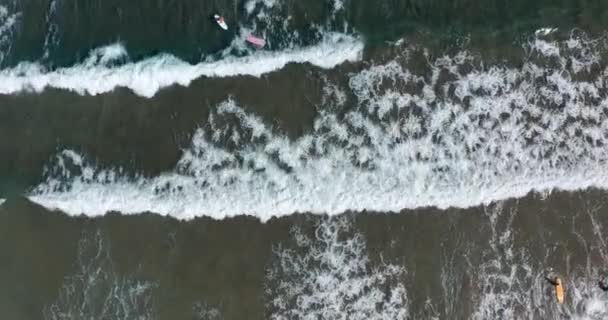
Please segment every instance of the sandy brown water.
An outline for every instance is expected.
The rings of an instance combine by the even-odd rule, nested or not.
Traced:
[[[75,292],[65,301],[58,300],[61,288],[80,269],[79,264],[95,263],[94,267],[114,274],[105,281],[127,278],[153,284],[149,292],[150,303],[146,305],[154,319],[192,319],[198,302],[218,311],[221,319],[267,319],[273,316],[266,290],[276,284],[267,278],[278,258],[275,251],[294,245],[295,226],[313,239],[319,226],[343,219],[348,227],[340,232],[339,241],[347,241],[354,234],[361,234],[365,249],[364,253],[370,260],[367,273],[386,263],[402,266],[406,272],[391,280],[387,289],[399,282],[406,288],[409,302],[409,315],[414,318],[472,318],[476,311],[503,318],[499,305],[505,303],[517,317],[552,318],[581,311],[581,301],[575,290],[601,295],[595,284],[597,272],[605,268],[607,250],[604,233],[607,226],[605,193],[597,191],[573,193],[556,192],[542,197],[534,195],[522,199],[465,210],[422,209],[394,214],[371,213],[347,214],[333,219],[312,215],[295,215],[262,223],[253,218],[241,217],[219,221],[203,218],[187,221],[180,221],[151,214],[128,216],[110,214],[102,218],[69,217],[59,212],[50,212],[23,199],[11,200],[0,209],[2,295],[0,301],[4,314],[13,319],[40,319],[44,308],[56,303],[75,303],[82,292]],[[549,285],[541,280],[549,266],[564,275],[567,283],[567,303],[562,311],[555,305]],[[109,260],[97,260],[84,253],[82,262],[77,261],[79,242],[88,241],[88,250],[98,251],[97,238]],[[494,301],[496,311],[480,304],[492,294],[503,295],[502,301]],[[498,276],[513,276],[515,281],[507,285],[497,280]],[[295,272],[288,281],[304,281]],[[104,291],[106,287],[98,286],[92,290]],[[583,290],[581,282],[589,287]]]

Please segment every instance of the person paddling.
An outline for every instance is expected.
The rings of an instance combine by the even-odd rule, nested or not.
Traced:
[[[598,283],[600,288],[604,291],[608,291],[608,272],[604,272],[604,273],[603,277],[601,277]]]

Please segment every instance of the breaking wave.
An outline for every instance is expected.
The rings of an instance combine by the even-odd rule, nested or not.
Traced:
[[[12,94],[24,91],[40,92],[47,88],[55,88],[68,90],[83,94],[96,95],[109,92],[119,87],[129,88],[138,95],[152,98],[160,89],[173,85],[188,86],[192,80],[202,77],[226,77],[242,75],[259,76],[282,68],[289,63],[308,63],[323,68],[330,68],[347,61],[355,61],[361,59],[363,44],[359,39],[342,34],[327,33],[321,42],[313,46],[277,51],[259,51],[244,57],[229,56],[217,61],[190,64],[168,54],[162,54],[136,62],[128,62],[128,53],[122,44],[116,44],[93,50],[85,61],[73,66],[49,71],[42,65],[38,63],[23,62],[14,67],[0,70],[0,94]]]
[[[45,181],[31,192],[30,199],[42,205],[74,214],[101,215],[108,211],[131,213],[149,211],[185,219],[204,214],[218,219],[247,213],[263,220],[296,212],[339,214],[348,210],[392,212],[419,207],[468,207],[514,197],[521,197],[532,191],[571,190],[608,187],[606,142],[608,138],[608,70],[601,68],[600,42],[573,38],[562,42],[535,39],[526,47],[527,57],[521,68],[502,65],[486,66],[467,52],[437,58],[429,62],[429,70],[418,74],[408,68],[408,54],[383,64],[375,65],[351,75],[346,85],[327,83],[323,108],[319,111],[311,132],[293,140],[239,106],[237,101],[230,99],[220,104],[205,123],[193,136],[191,144],[173,170],[156,177],[130,177],[118,170],[96,167],[75,152],[66,149],[48,166]]]

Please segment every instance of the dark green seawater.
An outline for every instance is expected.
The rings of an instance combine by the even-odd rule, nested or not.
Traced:
[[[133,61],[162,52],[172,54],[186,61],[197,62],[204,55],[214,54],[224,49],[243,27],[266,33],[271,49],[278,50],[295,44],[302,45],[314,43],[320,36],[320,30],[356,33],[362,35],[370,46],[382,46],[387,41],[394,41],[405,36],[414,36],[434,45],[454,44],[464,37],[483,42],[498,43],[515,41],[539,28],[554,27],[565,29],[581,28],[587,32],[602,33],[608,5],[601,1],[566,0],[512,1],[493,0],[481,3],[474,0],[446,1],[388,1],[345,0],[341,1],[313,1],[305,4],[298,1],[218,1],[160,1],[148,2],[130,1],[90,0],[75,2],[59,0],[3,0],[0,4],[10,13],[18,13],[17,32],[11,37],[9,49],[0,66],[13,66],[23,61],[42,61],[51,67],[68,66],[85,58],[92,49],[118,42],[126,44]],[[232,26],[228,32],[221,32],[210,18],[216,13],[221,13]]]

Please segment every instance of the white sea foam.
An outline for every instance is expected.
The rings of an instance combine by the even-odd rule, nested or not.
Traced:
[[[344,319],[361,320],[365,319],[384,320],[406,319],[408,315],[408,305],[407,292],[399,277],[405,273],[405,269],[397,265],[385,264],[376,267],[372,266],[366,254],[365,241],[361,234],[344,237],[350,231],[350,223],[344,219],[321,222],[316,228],[314,239],[305,235],[295,228],[293,234],[297,246],[291,248],[286,245],[274,247],[274,260],[268,271],[266,290],[268,308],[272,311],[270,319],[276,320],[299,319]]]
[[[55,23],[55,19],[57,8],[57,0],[52,0],[49,5],[45,18],[46,24],[48,28],[45,37],[43,48],[44,52],[43,55],[43,59],[48,58],[51,52],[52,48],[58,45],[60,40],[59,38],[58,31],[59,27],[57,23]]]
[[[152,290],[158,285],[148,281],[141,281],[118,274],[113,266],[108,245],[99,231],[92,236],[85,237],[79,242],[78,247],[76,266],[76,272],[66,277],[55,302],[44,308],[44,320],[83,319],[155,319],[156,315],[152,297]]]
[[[278,3],[274,0],[250,0],[245,3],[245,9],[247,14],[249,15],[253,13],[256,8],[256,7],[260,6],[261,8],[265,8],[270,9],[274,7]]]
[[[149,211],[184,219],[205,215],[218,218],[250,213],[264,221],[272,217],[299,212],[338,214],[349,210],[395,212],[408,208],[435,206],[440,208],[473,206],[503,199],[526,196],[530,191],[577,190],[591,187],[608,188],[608,121],[607,70],[575,80],[572,75],[588,70],[596,54],[578,52],[577,46],[593,52],[584,41],[570,49],[569,43],[549,43],[560,50],[560,57],[546,57],[542,48],[532,41],[530,49],[532,59],[516,70],[505,66],[462,68],[474,64],[473,57],[465,53],[435,60],[427,76],[413,74],[398,60],[370,67],[351,76],[348,88],[327,84],[325,103],[314,122],[313,131],[294,141],[277,131],[255,115],[244,111],[234,99],[223,102],[211,115],[206,125],[197,130],[175,169],[153,178],[127,178],[117,170],[98,168],[82,160],[78,154],[66,151],[48,166],[48,180],[38,186],[30,195],[30,199],[49,208],[56,208],[71,214],[101,215],[108,211],[131,213]],[[344,91],[351,91],[356,100],[346,104]],[[581,69],[566,61],[581,61]],[[440,80],[442,74],[452,76],[447,80]]]
[[[116,66],[108,65],[118,59],[124,59],[127,53],[124,47],[119,44],[93,50],[88,59],[82,63],[68,68],[62,68],[52,71],[47,71],[38,63],[22,63],[12,68],[0,70],[0,94],[11,94],[23,91],[40,92],[48,87],[70,90],[83,94],[95,95],[112,91],[118,87],[126,87],[132,89],[136,94],[146,97],[151,97],[162,88],[176,84],[187,86],[192,81],[200,77],[226,77],[244,75],[258,76],[280,69],[289,63],[309,63],[322,68],[332,68],[346,61],[355,61],[361,59],[363,44],[360,40],[346,35],[333,33],[327,34],[319,44],[304,48],[290,49],[278,52],[260,51],[246,57],[227,57],[222,60],[191,65],[171,55],[163,54],[141,61],[127,63]]]
[[[551,42],[539,39],[536,39],[533,48],[545,56],[549,57],[551,56],[560,57],[560,50],[556,43],[555,42]]]
[[[607,252],[602,228],[596,221],[604,206],[582,206],[570,216],[573,221],[571,231],[581,243],[569,244],[566,252],[582,252],[587,258],[587,265],[570,264],[569,254],[561,258],[563,247],[554,245],[556,240],[549,231],[535,240],[529,239],[530,233],[513,226],[515,220],[519,220],[518,206],[505,207],[502,201],[483,208],[486,220],[481,227],[481,235],[489,238],[481,242],[464,241],[456,233],[446,241],[454,242],[454,247],[441,245],[441,273],[440,278],[443,292],[439,299],[434,298],[426,300],[422,313],[417,313],[417,318],[426,319],[442,319],[463,318],[475,320],[480,319],[548,319],[599,320],[608,318],[608,301],[606,293],[599,289],[597,282],[600,277],[602,266],[597,264],[596,257],[601,257],[603,262],[607,261]],[[565,288],[565,303],[559,306],[555,300],[555,289],[545,278],[552,264],[557,262],[558,270],[553,270],[563,279]],[[590,221],[596,236],[581,236],[577,231],[588,230]],[[526,244],[534,240],[541,250],[531,250]]]
[[[535,31],[535,35],[540,36],[546,36],[557,31],[557,28],[542,28]]]
[[[339,11],[344,9],[344,5],[342,0],[333,0],[333,12],[334,14]]]
[[[244,25],[240,25],[241,35],[234,40],[231,46],[239,48],[239,44],[245,44],[245,46],[250,48],[250,45],[246,45],[244,32],[254,34],[265,39],[266,43],[265,47],[272,47],[277,46],[283,48],[296,48],[300,42],[300,35],[297,27],[291,26],[292,18],[289,14],[291,10],[288,2],[284,1],[268,0],[250,0],[245,3],[246,15]],[[311,26],[312,30],[317,27]]]
[[[4,199],[0,198],[0,206],[2,206],[6,200],[7,199]]]
[[[0,5],[0,65],[10,50],[12,46],[12,38],[18,21],[21,15],[20,13],[10,13],[7,7]]]
[[[10,14],[8,9],[4,6],[0,6],[0,37],[4,36],[3,35],[11,30],[16,22],[19,15],[20,14]]]
[[[211,306],[206,303],[202,302],[201,302],[194,304],[193,311],[194,315],[194,319],[201,320],[218,320],[222,319],[221,312],[216,308]]]
[[[544,275],[531,268],[527,262],[528,256],[526,251],[513,249],[513,242],[512,223],[516,211],[503,212],[502,203],[494,206],[485,208],[490,226],[490,236],[489,247],[483,254],[482,259],[483,263],[475,271],[479,278],[474,281],[479,299],[476,303],[476,307],[471,318],[475,320],[492,319],[511,319],[532,318],[535,311],[541,314],[543,319],[549,319],[549,314],[553,314],[552,308],[542,308],[546,296],[540,288],[544,288]]]
[[[306,14],[301,7],[291,5],[289,1],[265,0],[249,0],[244,5],[246,14],[243,23],[239,28],[244,28],[256,35],[266,39],[266,47],[295,48],[302,46],[302,44],[321,38],[325,33],[340,31],[348,34],[352,33],[354,29],[349,27],[347,22],[340,13],[344,12],[344,5],[342,0],[321,0],[324,7],[331,8],[330,14],[323,20],[313,19],[304,27],[293,18],[296,15]],[[241,42],[242,36],[234,40]],[[336,26],[342,24],[342,29]]]
[[[582,268],[576,268],[567,274],[561,274],[565,284],[566,291],[565,302],[562,307],[556,307],[553,289],[545,279],[545,264],[551,254],[552,244],[548,244],[548,249],[544,257],[534,257],[524,248],[515,247],[512,223],[516,213],[515,209],[505,211],[500,204],[485,209],[490,225],[490,234],[489,247],[483,254],[481,267],[473,266],[469,272],[476,275],[476,304],[472,319],[556,319],[599,320],[608,318],[608,301],[605,293],[598,288],[597,282],[600,272],[597,265],[593,265],[588,257],[587,265]],[[607,251],[603,239],[601,227],[594,222],[593,212],[586,212],[591,218],[597,238],[579,238],[590,243],[580,243],[590,257],[599,253],[605,261]],[[575,234],[578,227],[573,227]],[[583,211],[589,208],[579,208]]]

